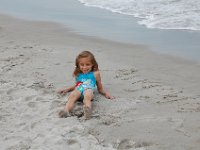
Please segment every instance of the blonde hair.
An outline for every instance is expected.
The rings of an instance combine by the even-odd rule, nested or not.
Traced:
[[[82,51],[76,58],[75,63],[75,67],[74,71],[73,76],[76,76],[81,73],[80,69],[79,68],[79,60],[82,58],[88,58],[86,57],[90,58],[92,65],[93,63],[92,70],[92,71],[96,71],[99,70],[97,61],[96,60],[93,54],[89,51]]]

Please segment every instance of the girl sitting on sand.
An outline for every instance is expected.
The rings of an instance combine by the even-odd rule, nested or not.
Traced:
[[[94,96],[93,92],[96,85],[99,92],[103,95],[108,99],[114,99],[114,97],[110,95],[110,93],[104,90],[103,86],[101,82],[100,72],[98,68],[98,64],[94,56],[91,52],[87,51],[83,51],[76,57],[75,64],[76,66],[73,75],[74,76],[76,80],[76,84],[67,89],[63,89],[59,91],[60,94],[64,94],[68,92],[72,91],[69,96],[65,107],[64,110],[60,111],[59,114],[60,117],[66,117],[70,116],[70,113],[74,107],[76,101],[80,99],[84,99],[83,100],[84,106],[83,104],[84,117],[85,119],[89,119],[91,115],[92,110],[91,106],[91,102]]]

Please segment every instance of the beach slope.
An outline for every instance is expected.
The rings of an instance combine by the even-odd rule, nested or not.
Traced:
[[[200,146],[200,121],[199,117],[200,111],[200,75],[200,66],[198,64],[173,57],[155,53],[149,50],[148,45],[131,45],[109,41],[92,37],[81,36],[73,33],[70,29],[66,29],[56,23],[25,21],[0,14],[0,104],[0,149],[4,150],[24,149],[39,150],[62,150],[66,149],[75,150],[79,149],[88,150],[124,150],[128,149],[147,150],[198,150]],[[57,94],[56,91],[64,86],[69,86],[73,84],[72,74],[74,67],[74,60],[77,54],[83,50],[89,50],[94,53],[99,64],[103,83],[106,89],[116,97],[115,100],[107,100],[97,92],[93,102],[93,117],[89,120],[85,121],[75,116],[63,119],[58,117],[59,110],[63,108],[67,99]],[[76,111],[81,111],[81,103]]]

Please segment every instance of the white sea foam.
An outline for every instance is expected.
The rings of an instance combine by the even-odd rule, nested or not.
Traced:
[[[140,18],[138,22],[140,24],[144,25],[149,28],[171,29],[181,29],[196,30],[200,30],[200,1],[198,0],[79,0],[79,1],[87,6],[97,7],[109,10],[113,12],[115,12],[127,15],[131,15],[135,17]]]

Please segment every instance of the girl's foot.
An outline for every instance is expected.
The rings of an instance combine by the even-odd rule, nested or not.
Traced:
[[[63,110],[59,112],[59,117],[62,118],[66,118],[71,116],[69,112]]]
[[[90,119],[92,111],[91,108],[90,108],[86,106],[83,107],[84,114],[84,118],[85,120]]]

